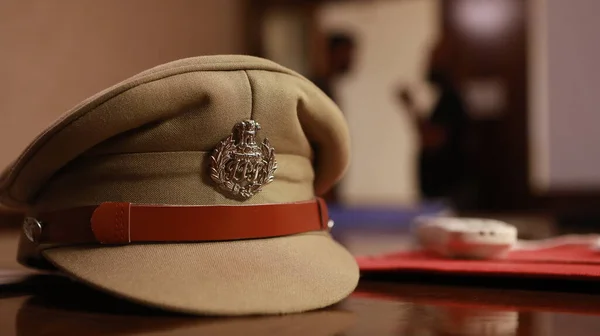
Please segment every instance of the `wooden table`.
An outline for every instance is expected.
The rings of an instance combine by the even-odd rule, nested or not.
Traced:
[[[354,294],[336,306],[310,313],[281,316],[242,318],[202,318],[164,314],[116,299],[98,292],[58,275],[31,274],[14,263],[15,231],[0,232],[0,335],[230,335],[496,335],[564,335],[575,336],[600,335],[600,295],[596,295],[595,285],[579,286],[572,283],[557,283],[540,291],[530,284],[507,283],[455,278],[437,278],[421,275],[372,278],[363,278]],[[353,251],[373,251],[390,248],[402,241],[402,232],[373,232],[348,230],[338,234],[339,239]]]

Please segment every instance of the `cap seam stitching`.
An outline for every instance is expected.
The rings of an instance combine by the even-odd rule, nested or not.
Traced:
[[[255,100],[253,86],[247,71],[245,70],[243,71],[248,82],[249,87],[250,91],[250,98],[251,102],[250,107],[250,114],[249,119],[252,120],[253,120],[253,116],[255,108],[254,106],[255,102]]]

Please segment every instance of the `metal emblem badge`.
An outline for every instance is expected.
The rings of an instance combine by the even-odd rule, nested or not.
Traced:
[[[274,181],[274,173],[277,168],[274,149],[265,137],[260,147],[256,142],[256,135],[261,128],[259,123],[253,120],[246,120],[235,125],[231,135],[219,143],[212,153],[210,163],[210,177],[221,189],[228,192],[231,196],[245,200],[260,192],[264,186]]]
[[[29,241],[33,243],[37,243],[38,242],[42,232],[42,226],[41,222],[36,219],[32,217],[26,217],[23,222],[23,230],[25,235]]]

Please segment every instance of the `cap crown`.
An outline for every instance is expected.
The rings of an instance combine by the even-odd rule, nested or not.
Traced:
[[[348,164],[349,136],[342,114],[333,102],[311,82],[294,72],[267,60],[246,56],[203,56],[172,62],[140,73],[86,100],[66,114],[36,139],[17,161],[4,173],[0,182],[0,197],[5,204],[47,210],[116,201],[170,204],[220,204],[289,202],[309,199],[325,191],[342,176]],[[258,147],[266,139],[275,152],[277,167],[273,180],[254,196],[243,199],[232,197],[211,179],[210,157],[216,147],[233,132],[237,124],[250,119],[261,126],[247,124],[240,130],[252,135]]]

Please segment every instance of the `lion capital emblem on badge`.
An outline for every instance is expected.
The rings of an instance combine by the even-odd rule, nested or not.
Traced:
[[[261,129],[259,123],[253,120],[246,120],[235,125],[232,134],[218,144],[211,155],[210,168],[210,177],[221,189],[228,192],[231,196],[245,200],[260,192],[265,185],[273,181],[277,164],[273,147],[269,143],[268,139],[264,139],[260,147],[256,142],[257,131]]]

